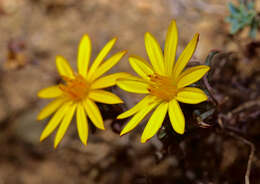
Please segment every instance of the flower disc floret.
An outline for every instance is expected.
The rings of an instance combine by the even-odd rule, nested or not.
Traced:
[[[60,84],[59,87],[63,92],[65,96],[66,96],[72,100],[74,101],[78,101],[82,100],[87,96],[89,92],[91,87],[91,83],[87,82],[87,81],[82,75],[78,74],[72,80],[71,78],[64,76],[62,77],[65,82],[65,84]]]
[[[151,95],[158,97],[158,99],[161,99],[165,101],[169,101],[175,98],[177,94],[177,86],[172,78],[166,76],[162,76],[158,74],[155,73],[154,75],[149,75],[150,79],[150,83],[148,89]]]

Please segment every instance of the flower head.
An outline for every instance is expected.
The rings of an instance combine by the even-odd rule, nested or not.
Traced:
[[[155,135],[161,126],[168,111],[168,114],[173,128],[178,134],[183,134],[185,129],[185,121],[183,113],[179,105],[179,102],[191,104],[196,104],[207,100],[207,96],[201,89],[193,87],[186,87],[200,79],[208,72],[209,68],[208,66],[202,65],[189,68],[185,70],[184,69],[191,58],[196,48],[200,34],[195,34],[192,40],[188,44],[175,63],[175,61],[178,38],[178,33],[175,21],[172,21],[168,29],[165,43],[164,54],[156,40],[150,33],[145,33],[145,43],[146,51],[150,60],[150,64],[142,58],[137,56],[133,56],[129,58],[130,65],[140,77],[131,76],[120,79],[117,80],[117,85],[122,89],[129,92],[143,94],[148,94],[143,99],[132,108],[118,116],[118,119],[126,118],[133,115],[133,116],[121,132],[121,135],[126,134],[137,126],[148,113],[155,109],[148,122],[142,134],[141,140],[142,144]]]
[[[89,69],[89,64],[91,56],[91,42],[88,35],[84,35],[79,44],[77,65],[78,69],[77,73],[73,71],[68,62],[62,56],[57,56],[56,61],[57,69],[64,83],[43,89],[38,92],[38,96],[41,98],[53,98],[55,99],[42,109],[37,118],[39,120],[45,119],[51,115],[54,114],[46,127],[42,133],[40,139],[41,141],[46,138],[59,126],[55,137],[54,146],[56,148],[62,139],[75,113],[76,115],[77,128],[79,137],[83,144],[87,145],[88,131],[88,117],[97,128],[104,129],[103,119],[96,103],[97,102],[108,104],[115,104],[122,103],[122,100],[114,94],[102,89],[116,85],[117,78],[129,76],[130,75],[124,72],[112,74],[102,77],[101,76],[113,67],[125,55],[126,51],[122,51],[115,54],[103,62],[103,61],[116,42],[116,38],[109,41],[100,52],[94,61],[91,67]]]

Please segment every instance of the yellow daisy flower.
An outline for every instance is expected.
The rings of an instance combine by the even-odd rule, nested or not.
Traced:
[[[185,121],[183,113],[178,102],[190,104],[196,104],[207,100],[207,95],[200,89],[193,87],[186,87],[200,79],[208,72],[209,68],[208,66],[202,65],[189,68],[185,70],[184,69],[191,58],[196,48],[199,37],[199,34],[195,34],[193,38],[189,43],[181,54],[176,63],[175,61],[178,38],[178,32],[176,22],[172,21],[168,29],[164,51],[163,53],[157,41],[150,33],[146,33],[144,38],[146,51],[150,60],[151,64],[146,61],[142,58],[137,56],[133,56],[129,58],[129,63],[134,70],[141,78],[133,76],[120,79],[117,80],[117,85],[122,89],[129,92],[143,94],[148,94],[142,100],[129,110],[119,115],[117,118],[122,119],[134,115],[123,129],[120,135],[126,134],[137,126],[148,113],[155,109],[148,122],[142,134],[141,140],[142,144],[155,135],[161,126],[168,110],[169,117],[173,128],[178,134],[183,134],[185,129]]]
[[[79,44],[77,63],[78,73],[74,72],[67,61],[63,57],[59,56],[56,57],[56,63],[57,69],[61,77],[64,81],[64,83],[43,89],[38,92],[38,97],[47,99],[54,98],[54,100],[41,110],[37,118],[39,120],[45,119],[54,113],[53,117],[50,120],[46,127],[41,134],[40,141],[44,140],[46,138],[59,126],[55,137],[54,146],[56,148],[62,139],[75,113],[76,114],[77,126],[79,137],[83,144],[87,144],[88,133],[87,116],[91,120],[96,127],[103,130],[104,128],[103,119],[99,110],[95,102],[110,104],[124,103],[117,95],[101,89],[115,85],[117,78],[129,76],[129,74],[123,72],[112,74],[102,77],[101,76],[113,67],[126,53],[126,51],[122,51],[115,54],[103,62],[103,61],[115,43],[117,39],[115,38],[109,41],[100,52],[94,61],[91,67],[89,69],[89,64],[91,56],[91,41],[88,35],[84,35]]]

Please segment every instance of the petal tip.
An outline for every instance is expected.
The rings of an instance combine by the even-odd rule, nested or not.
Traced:
[[[61,58],[62,60],[63,56],[59,55],[56,55],[56,63],[60,61]]]
[[[81,39],[80,42],[80,44],[86,42],[90,42],[90,38],[88,34],[84,34]]]
[[[58,143],[54,143],[54,149],[57,149],[58,145]]]
[[[81,141],[84,146],[87,146],[87,141],[83,140],[85,141]]]
[[[149,32],[146,32],[145,35],[146,36],[150,34]]]
[[[43,98],[41,96],[41,91],[39,91],[38,93],[37,91],[37,95],[39,98]]]
[[[112,39],[114,43],[115,42],[118,40],[118,37],[115,37]]]
[[[99,127],[100,130],[105,130],[105,129],[104,125],[103,127]]]
[[[122,136],[126,134],[127,133],[122,130],[120,133],[120,136]]]
[[[41,143],[44,139],[45,140],[46,137],[45,137],[41,135],[40,140]]]
[[[88,34],[84,34],[82,38],[82,39],[86,38],[89,39],[89,35]]]
[[[170,23],[169,28],[168,26],[168,31],[172,29],[174,27],[176,27],[176,21],[177,20],[173,19],[172,20]]]
[[[108,43],[112,44],[112,46],[115,44],[118,39],[118,37],[113,37]]]
[[[150,36],[151,38],[151,33],[150,32],[146,32],[145,35],[145,39],[149,38]]]
[[[138,56],[131,54],[130,56],[129,54],[128,61],[131,62],[137,58],[138,58]]]
[[[141,143],[143,144],[147,142],[147,139],[141,138]]]
[[[123,119],[121,115],[121,114],[117,116],[116,119],[118,120]]]
[[[176,19],[172,19],[171,22],[172,23],[176,23]]]
[[[124,55],[129,51],[126,50],[121,51],[122,54]]]
[[[56,149],[60,143],[62,139],[58,140],[56,139],[58,138],[55,138],[54,143],[54,149]]]
[[[209,66],[206,67],[207,68],[207,71],[206,72],[208,72],[210,70],[210,67]],[[206,66],[206,65],[205,65]]]
[[[119,98],[117,104],[123,104],[125,102],[123,100]]]
[[[177,133],[183,135],[185,131],[184,132],[184,128],[183,130],[179,130],[177,131],[175,130]]]
[[[36,120],[40,121],[41,119],[42,121],[42,118],[40,114],[38,114]]]
[[[145,135],[147,136],[142,135],[141,138],[141,143],[146,143],[151,137],[148,136],[150,135]]]
[[[200,34],[199,33],[195,33],[194,37],[198,42],[199,40]]]

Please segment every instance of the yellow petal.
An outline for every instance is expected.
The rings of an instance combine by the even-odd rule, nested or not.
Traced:
[[[152,68],[149,63],[144,60],[143,58],[136,56],[132,56],[130,57],[129,58],[129,62],[131,66],[138,75],[142,77],[142,78],[149,79],[149,75],[151,75],[155,72],[152,69]]]
[[[61,76],[65,76],[70,78],[74,78],[74,73],[70,65],[67,61],[66,59],[61,56],[57,56],[56,59],[56,66],[58,71]]]
[[[122,51],[120,52],[119,52],[115,54],[108,59],[101,65],[100,66],[92,76],[92,77],[88,79],[91,80],[92,80],[92,81],[96,79],[102,75],[109,70],[120,61],[120,60],[126,53],[126,51]]]
[[[145,128],[141,137],[141,143],[145,143],[145,142],[156,134],[156,133],[160,128],[161,127],[167,112],[168,107],[168,103],[167,102],[163,102],[156,108],[149,120]]]
[[[167,34],[166,38],[164,51],[165,67],[166,72],[169,76],[172,72],[175,60],[176,53],[178,41],[178,32],[175,20],[173,20],[170,25],[169,25]]]
[[[199,38],[199,34],[197,33],[196,33],[193,38],[186,47],[181,54],[178,59],[176,63],[175,64],[173,71],[173,75],[175,79],[176,79],[183,70],[191,58],[196,49]]]
[[[45,107],[41,110],[37,117],[37,120],[42,120],[46,118],[56,111],[66,100],[65,98],[58,98],[56,99],[51,102]]]
[[[139,111],[143,108],[147,106],[148,106],[155,101],[155,97],[153,96],[147,95],[149,96],[144,97],[140,102],[135,105],[135,106],[119,115],[117,118],[118,119],[123,119],[128,117],[131,116]]]
[[[169,108],[168,112],[171,124],[173,128],[177,133],[182,134],[184,133],[185,127],[185,119],[181,109],[178,102],[174,99],[169,102]]]
[[[54,142],[54,148],[57,148],[58,145],[64,136],[65,132],[67,131],[68,127],[70,124],[74,114],[76,108],[76,104],[71,105],[68,109],[69,109],[65,115],[56,134]]]
[[[84,102],[84,107],[86,111],[88,116],[94,125],[98,128],[103,130],[105,129],[104,126],[103,119],[97,105],[91,100],[90,99],[86,99]]]
[[[43,131],[40,137],[40,141],[42,141],[50,135],[56,128],[60,123],[65,114],[68,110],[69,104],[71,103],[67,103],[63,105],[54,115],[48,123],[44,130]]]
[[[211,67],[209,67],[205,65],[199,65],[201,66],[197,66],[189,68],[186,70],[178,77],[177,81],[177,88],[182,88],[191,84],[194,83],[199,80],[207,73],[210,68]]]
[[[56,86],[51,86],[43,89],[39,91],[37,95],[38,95],[39,98],[55,98],[61,96],[63,93],[61,89],[60,89],[58,85],[54,85]]]
[[[118,38],[113,38],[113,39],[109,41],[99,53],[95,60],[94,61],[90,69],[88,74],[87,74],[88,79],[91,78],[93,74],[94,74],[101,63],[107,55],[114,45],[117,39]]]
[[[208,98],[206,94],[205,95],[204,91],[198,88],[192,87],[187,87],[185,88],[184,88],[180,91],[177,93],[177,95],[176,99],[181,102],[183,103],[192,104],[197,104],[207,100]]]
[[[116,84],[116,80],[120,78],[126,78],[131,76],[131,74],[124,72],[119,72],[121,73],[116,73],[108,75],[98,79],[92,83],[94,84],[91,85],[91,89],[100,89],[110,87],[115,85]]]
[[[88,97],[93,100],[101,103],[110,104],[114,104],[123,103],[123,102],[119,97],[114,94],[104,90],[94,90],[90,91],[90,92]]]
[[[77,121],[77,126],[79,137],[83,144],[86,145],[87,143],[88,133],[88,129],[86,113],[85,114],[84,106],[81,104],[79,104],[77,108],[77,115],[76,113]]]
[[[78,73],[85,77],[86,77],[87,71],[88,71],[88,67],[91,55],[92,46],[91,45],[91,41],[88,35],[87,34],[83,36],[80,42],[78,50],[78,59],[77,63],[78,69]]]
[[[142,110],[141,110],[133,116],[123,129],[120,134],[120,136],[121,136],[127,133],[132,130],[142,121],[144,117],[158,105],[159,101],[157,101],[153,103],[148,106],[143,106]]]
[[[126,91],[134,93],[147,94],[149,93],[148,89],[149,85],[148,83],[142,80],[138,80],[124,79],[118,79],[117,82],[117,86],[122,89]]]
[[[151,34],[147,32],[145,35],[145,43],[146,51],[153,67],[156,73],[163,75],[165,71],[164,65],[164,61],[162,51],[159,44],[156,40]]]

